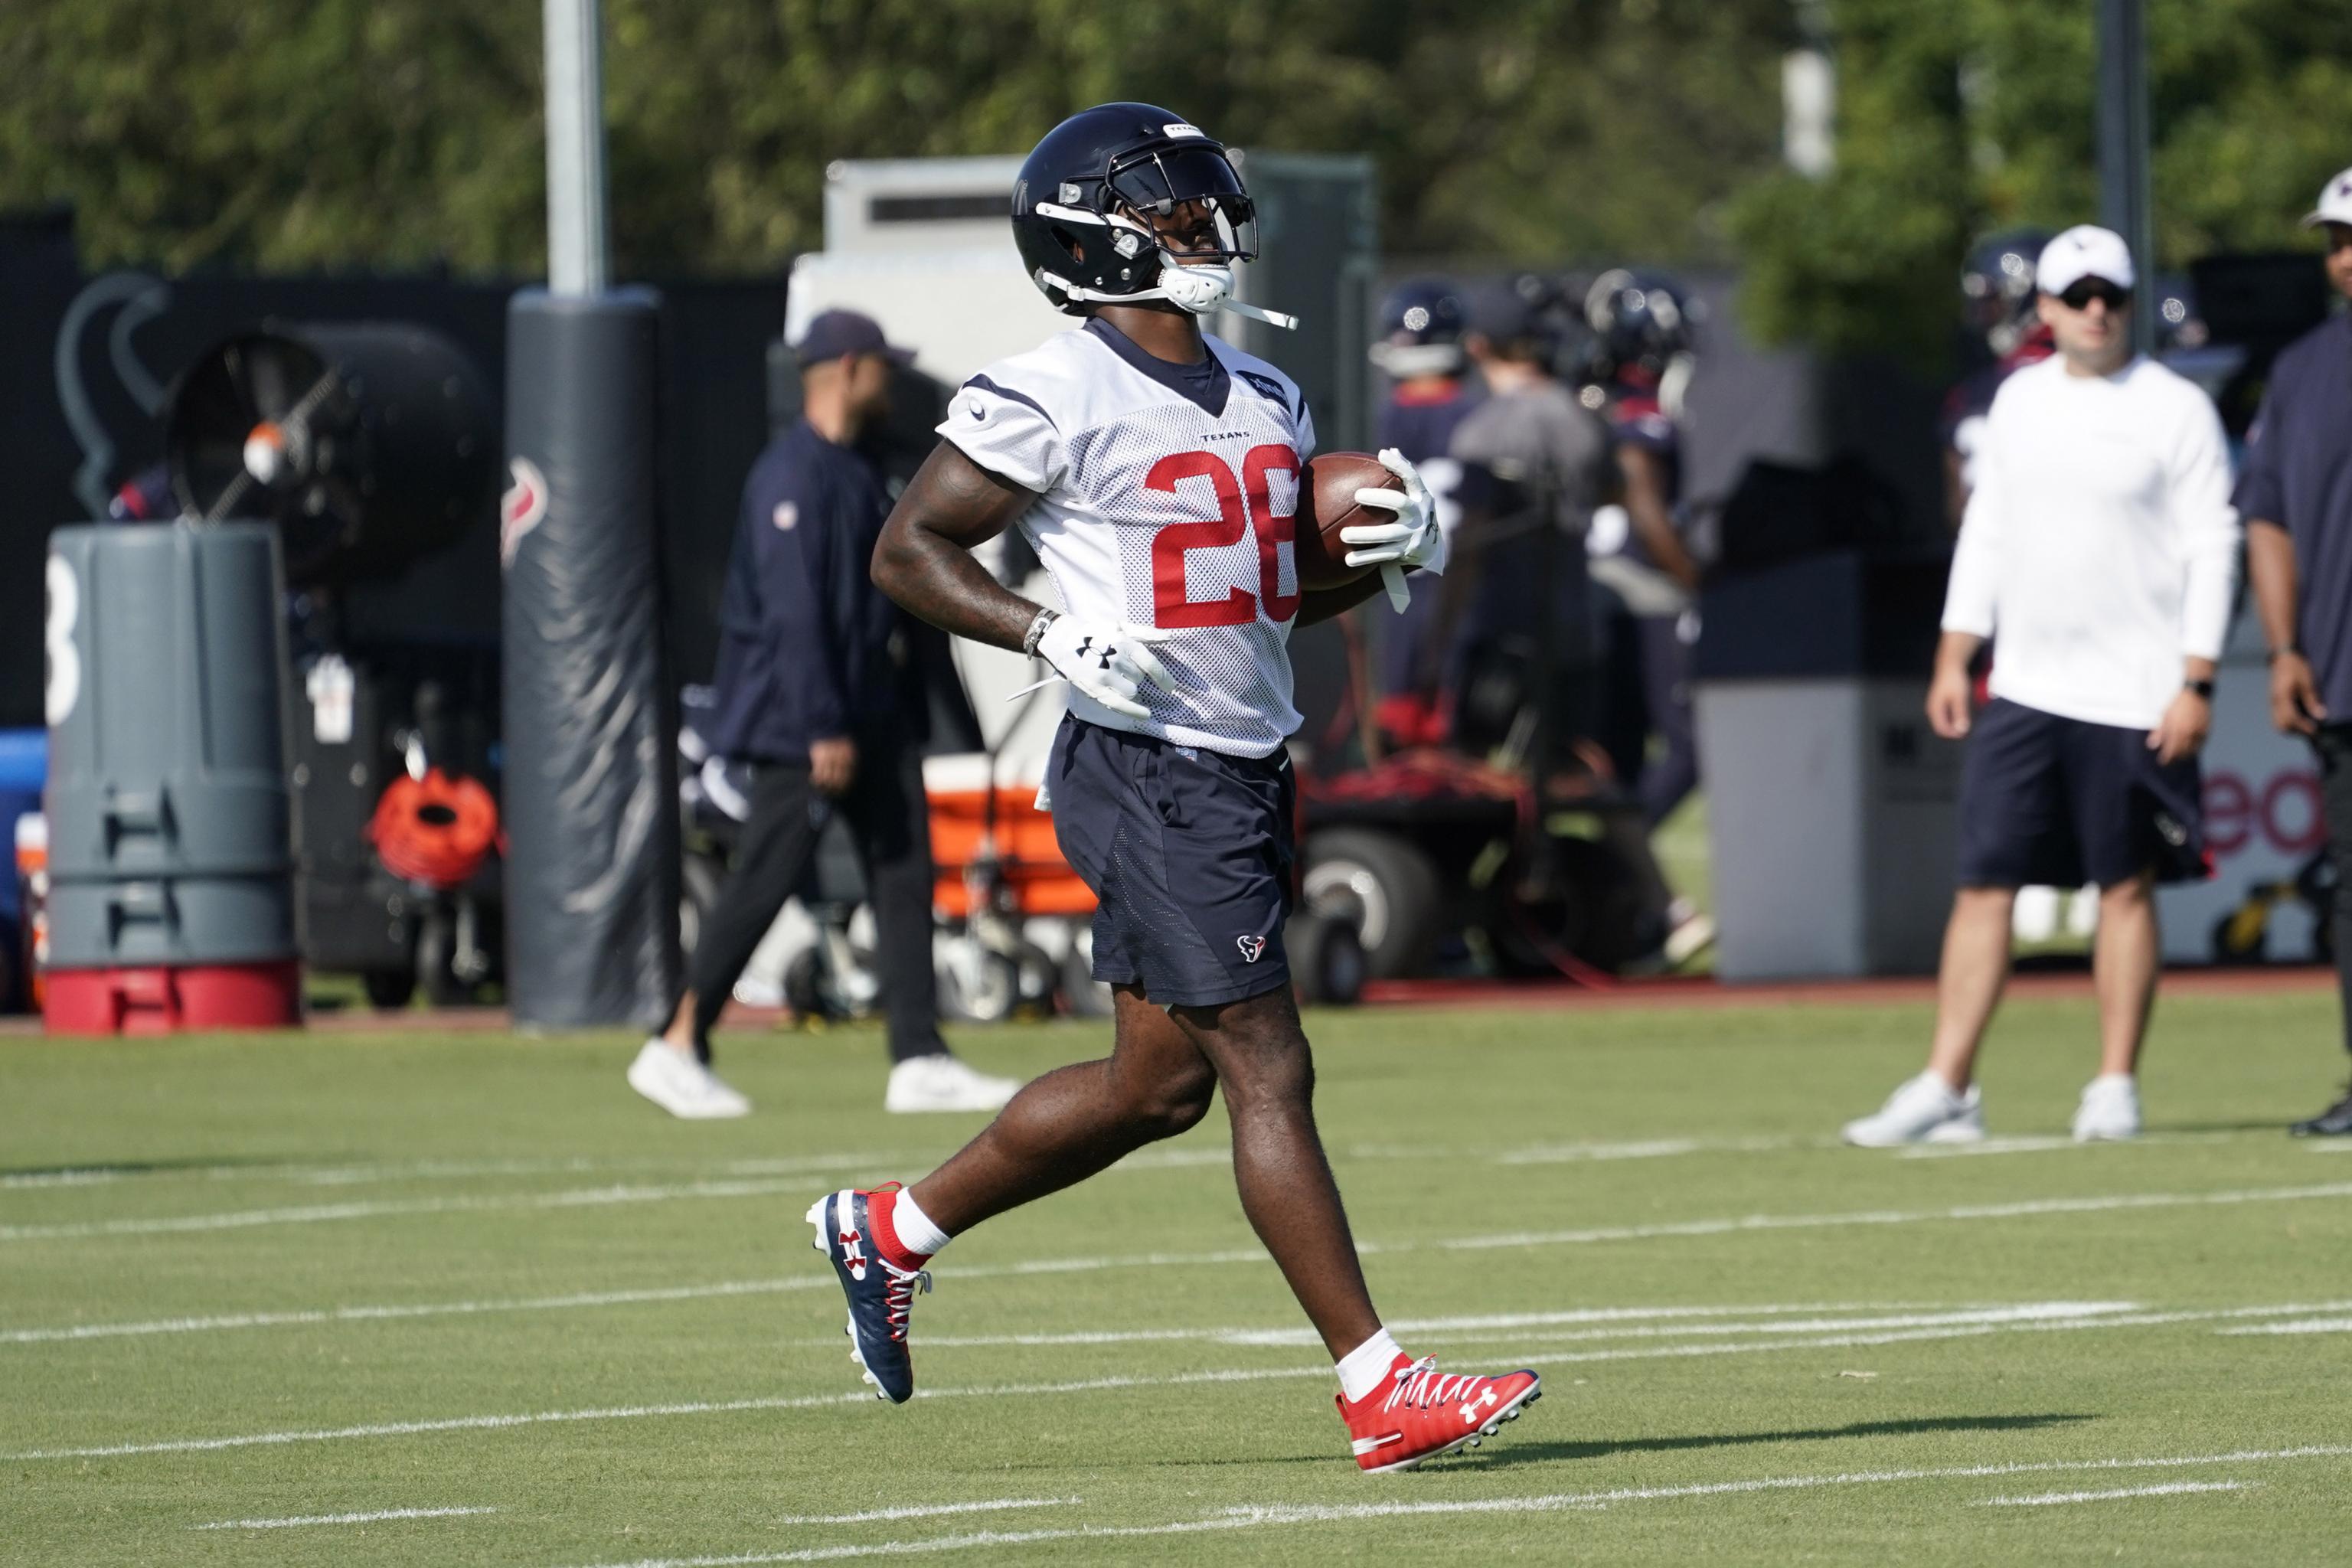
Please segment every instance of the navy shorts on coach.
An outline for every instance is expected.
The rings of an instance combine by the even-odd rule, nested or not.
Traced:
[[[1997,698],[1977,717],[1967,743],[1958,803],[1958,882],[1965,887],[2116,885],[2152,868],[2158,881],[2194,880],[2210,875],[2201,826],[2201,773],[2196,758],[2161,765],[2147,746],[2147,731],[2071,720]]]
[[[1110,984],[1139,984],[1147,999],[1160,1005],[1206,1005],[1243,999],[1289,984],[1282,935],[1292,884],[1295,776],[1286,752],[1249,760],[1114,730],[1066,716],[1055,741],[1047,777],[1052,814],[1061,851],[1099,900],[1093,921],[1092,976]]]

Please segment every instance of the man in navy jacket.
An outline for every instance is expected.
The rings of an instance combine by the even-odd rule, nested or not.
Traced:
[[[864,865],[877,926],[877,965],[894,1065],[885,1102],[889,1110],[995,1110],[1018,1085],[978,1074],[948,1052],[937,1028],[930,914],[933,871],[920,763],[927,710],[902,612],[870,583],[869,562],[889,504],[879,476],[853,443],[887,412],[891,371],[913,356],[888,345],[878,324],[849,310],[818,315],[798,346],[804,412],[762,452],[747,479],[722,599],[712,751],[753,764],[750,810],[730,879],[701,929],[686,989],[667,1031],[646,1042],[627,1074],[633,1089],[680,1118],[745,1115],[750,1102],[710,1071],[710,1031],[761,939],[808,868],[822,832],[836,812],[845,822]]]
[[[2322,802],[2337,881],[2332,915],[2334,954],[2347,1013],[2347,1044],[2352,1046],[2352,316],[2341,312],[2290,344],[2277,358],[2246,451],[2235,501],[2246,521],[2249,574],[2270,647],[2272,713],[2278,729],[2307,737],[2322,772]],[[2352,167],[2328,181],[2304,226],[2326,230],[2327,278],[2337,291],[2352,300]],[[2336,1104],[2291,1128],[2297,1135],[2352,1136],[2352,1090]]]

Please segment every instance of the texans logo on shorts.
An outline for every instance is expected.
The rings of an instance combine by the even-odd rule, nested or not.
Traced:
[[[1244,934],[1236,938],[1236,944],[1246,963],[1255,963],[1262,955],[1265,948],[1265,939],[1261,935]]]

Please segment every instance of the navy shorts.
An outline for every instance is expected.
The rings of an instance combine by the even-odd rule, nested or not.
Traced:
[[[1164,1005],[1209,1005],[1246,998],[1289,984],[1282,926],[1291,903],[1295,774],[1284,752],[1260,759],[1237,758],[1065,717],[1053,746],[1047,777],[1052,814],[1062,853],[1099,900],[1093,921],[1092,976],[1110,984],[1138,984],[1149,1001]]]
[[[1967,743],[1958,803],[1958,882],[1965,887],[2117,885],[2153,868],[2158,881],[2197,880],[2210,874],[2201,828],[2201,774],[2196,758],[2159,765],[2143,730],[2089,723],[1996,699],[1977,718]]]

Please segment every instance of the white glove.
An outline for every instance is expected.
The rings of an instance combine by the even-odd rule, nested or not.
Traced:
[[[1393,522],[1343,528],[1340,541],[1350,547],[1343,561],[1349,567],[1380,565],[1390,600],[1397,613],[1404,612],[1412,599],[1404,572],[1409,566],[1442,574],[1446,556],[1445,536],[1436,519],[1436,501],[1415,467],[1392,447],[1380,452],[1380,462],[1402,481],[1402,489],[1361,489],[1354,496],[1359,505],[1382,508],[1397,514]]]
[[[1035,650],[1071,686],[1102,706],[1133,718],[1147,719],[1150,711],[1137,697],[1146,681],[1166,689],[1172,685],[1171,675],[1150,648],[1173,637],[1175,632],[1120,623],[1106,625],[1060,614],[1049,624]]]

